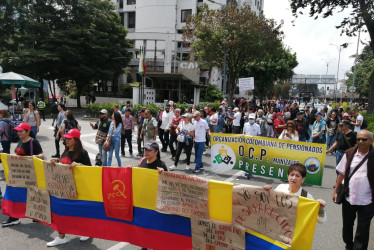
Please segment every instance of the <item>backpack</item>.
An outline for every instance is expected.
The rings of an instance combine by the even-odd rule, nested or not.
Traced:
[[[360,127],[361,131],[363,129],[366,129],[368,126],[366,119],[363,119],[363,120]]]
[[[9,141],[15,143],[17,143],[19,140],[19,138],[16,130],[13,129],[15,128],[21,124],[21,121],[15,121],[7,120],[3,120],[4,123],[8,123],[8,129],[9,129],[7,134],[8,140]]]

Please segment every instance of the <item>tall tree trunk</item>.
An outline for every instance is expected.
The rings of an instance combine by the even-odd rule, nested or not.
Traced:
[[[40,100],[43,100],[44,102],[44,84],[42,76],[41,78],[40,76],[39,80],[41,83],[41,87],[39,88],[39,92]]]
[[[374,114],[374,71],[373,71],[370,78],[370,84],[369,93],[368,102],[367,113],[370,114]]]
[[[227,100],[228,106],[233,106],[233,102],[234,94],[236,86],[236,81],[231,79],[230,77],[227,82]]]

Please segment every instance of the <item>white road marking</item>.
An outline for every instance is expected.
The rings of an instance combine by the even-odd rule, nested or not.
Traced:
[[[118,250],[122,249],[126,246],[130,244],[125,242],[121,242],[107,249],[108,250]]]
[[[232,176],[225,180],[223,181],[226,182],[231,182],[235,180],[235,179],[241,175],[243,175],[243,172],[241,171],[239,171]]]

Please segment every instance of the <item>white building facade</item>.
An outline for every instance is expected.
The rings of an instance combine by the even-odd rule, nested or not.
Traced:
[[[133,51],[133,58],[130,63],[131,73],[131,80],[127,79],[128,82],[140,81],[136,75],[139,58],[139,50],[141,46],[146,47],[147,77],[147,88],[156,89],[155,102],[163,102],[164,99],[180,102],[199,103],[200,87],[208,83],[215,84],[222,88],[222,79],[221,72],[215,69],[208,71],[200,70],[195,63],[189,63],[189,49],[184,47],[182,41],[182,29],[185,25],[188,17],[198,12],[198,8],[204,4],[208,4],[209,8],[216,9],[222,8],[227,4],[227,0],[217,0],[213,1],[201,0],[111,0],[117,5],[117,9],[124,27],[129,30],[128,39],[131,40],[134,46]],[[260,13],[263,9],[264,0],[238,0],[238,5],[248,4],[256,13]]]

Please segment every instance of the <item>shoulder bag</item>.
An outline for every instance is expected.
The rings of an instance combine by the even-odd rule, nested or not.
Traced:
[[[105,141],[103,146],[103,150],[105,151],[109,151],[111,147],[111,140],[113,135],[116,128],[117,127],[113,126],[113,130],[109,138],[108,137],[108,141]]]
[[[347,183],[342,183],[339,187],[337,191],[337,197],[335,203],[337,204],[341,204],[345,198],[345,185],[347,185]],[[352,177],[363,164],[368,158],[370,153],[370,150],[368,153],[356,167],[353,171],[349,176],[348,180],[348,184],[349,186],[349,181]]]

